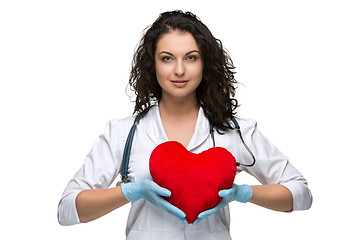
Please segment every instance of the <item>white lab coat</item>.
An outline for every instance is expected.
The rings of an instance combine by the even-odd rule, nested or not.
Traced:
[[[113,181],[119,176],[123,151],[128,133],[133,123],[134,116],[123,119],[117,119],[107,122],[104,134],[101,134],[86,158],[84,164],[67,185],[58,207],[58,221],[63,225],[80,224],[76,209],[75,200],[78,193],[86,189],[101,189],[108,188]],[[230,213],[228,205],[216,213],[204,219],[196,225],[186,225],[170,214],[142,199],[132,204],[127,223],[126,234],[128,240],[159,240],[163,239],[170,240],[174,239],[221,240],[231,239],[229,232],[230,220]],[[258,131],[255,121],[249,119],[237,118],[245,141],[255,156],[257,161],[253,167],[246,168],[238,167],[238,172],[245,171],[257,178],[263,184],[280,183],[290,190],[293,196],[293,210],[301,210],[308,209],[312,202],[312,197],[306,181],[299,171],[294,168],[283,154]],[[157,104],[141,120],[137,127],[134,138],[129,166],[129,177],[135,182],[146,178],[151,179],[149,171],[149,158],[152,151],[156,146],[168,140],[161,121]],[[200,107],[195,130],[187,149],[194,153],[199,153],[212,147],[213,143],[209,131],[209,122]],[[215,141],[217,147],[223,147],[232,153],[238,162],[250,164],[253,160],[244,147],[236,131],[228,131],[222,136],[215,131]]]

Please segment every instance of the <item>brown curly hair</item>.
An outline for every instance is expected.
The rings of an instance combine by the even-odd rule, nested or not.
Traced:
[[[155,69],[155,53],[157,41],[160,35],[167,33],[171,30],[179,30],[189,32],[193,35],[200,50],[204,66],[203,71],[203,78],[196,91],[197,99],[198,104],[203,108],[205,115],[217,130],[222,130],[233,129],[229,123],[229,118],[236,113],[234,111],[238,106],[238,101],[234,98],[235,92],[235,85],[237,82],[234,78],[235,68],[231,59],[220,40],[215,38],[209,30],[200,20],[197,16],[190,12],[177,11],[163,12],[151,26],[147,28],[135,52],[132,64],[132,68],[129,80],[130,89],[135,91],[136,96],[134,113],[140,113],[157,101],[161,99],[161,88],[157,81]]]

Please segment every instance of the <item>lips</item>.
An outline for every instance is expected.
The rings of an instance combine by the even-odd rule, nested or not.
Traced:
[[[176,83],[181,83],[188,82],[188,80],[171,80],[171,82]]]
[[[181,88],[185,86],[189,81],[187,80],[171,80],[171,83],[176,87]]]

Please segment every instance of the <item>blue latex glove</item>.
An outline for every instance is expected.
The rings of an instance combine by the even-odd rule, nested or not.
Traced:
[[[214,208],[207,210],[203,212],[198,215],[198,219],[192,224],[196,224],[203,219],[213,214],[225,206],[229,203],[234,200],[244,203],[245,203],[251,200],[253,193],[252,189],[249,185],[243,184],[245,185],[239,185],[233,184],[233,186],[229,189],[219,191],[218,195],[223,198]]]
[[[121,183],[122,192],[126,199],[133,203],[142,198],[150,202],[156,206],[174,215],[187,225],[185,217],[187,217],[183,211],[171,204],[165,199],[162,197],[169,197],[172,193],[166,189],[161,187],[153,181],[149,180],[138,181],[140,182]]]

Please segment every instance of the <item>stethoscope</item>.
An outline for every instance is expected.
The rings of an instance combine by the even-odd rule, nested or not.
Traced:
[[[133,141],[136,128],[139,123],[139,122],[144,115],[148,112],[151,107],[149,107],[140,113],[136,116],[132,126],[127,137],[123,154],[121,170],[121,183],[126,183],[130,182],[130,180],[128,176],[128,170],[130,158],[131,149]],[[239,135],[240,139],[248,153],[250,154],[253,160],[254,161],[250,164],[244,164],[237,162],[237,166],[250,167],[251,167],[255,164],[256,160],[254,155],[245,142],[242,136],[241,130],[239,125],[236,119],[232,115],[231,119],[235,127],[235,129]],[[210,133],[213,143],[213,147],[215,147],[215,143],[214,130],[213,126],[210,122]]]

